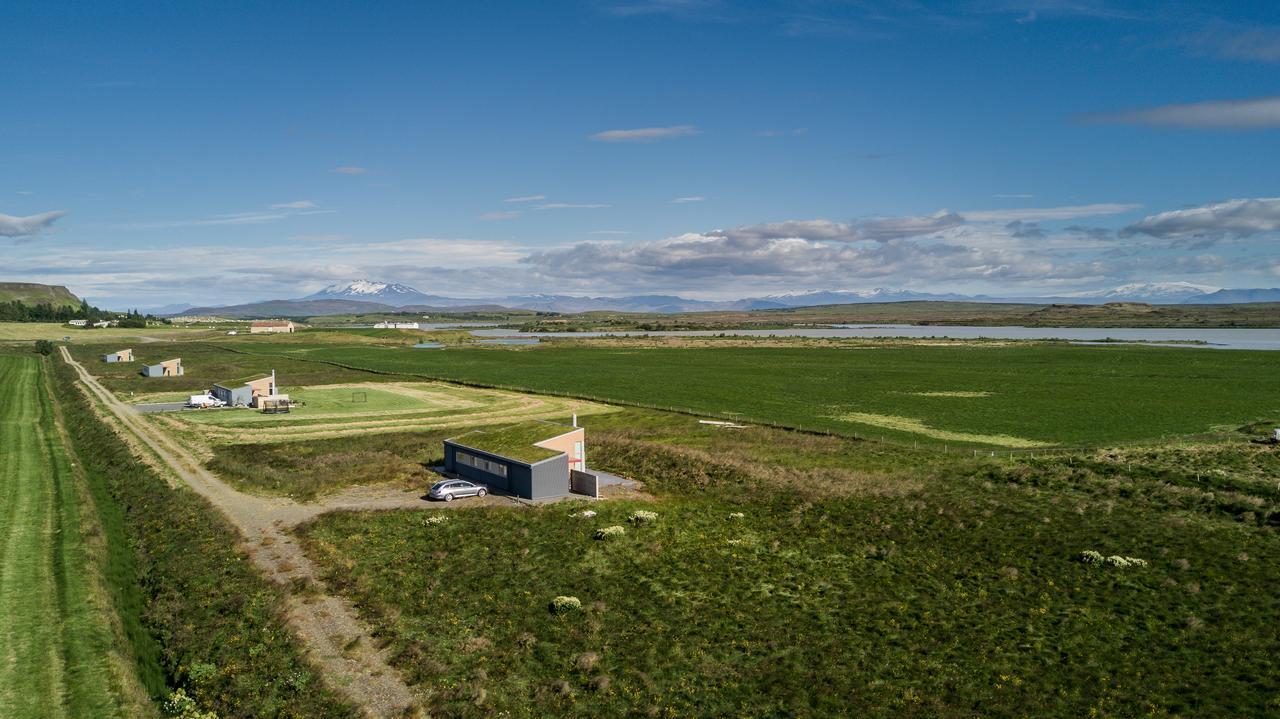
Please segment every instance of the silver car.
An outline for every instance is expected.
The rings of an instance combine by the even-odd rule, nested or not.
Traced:
[[[464,480],[453,479],[438,482],[431,487],[428,497],[432,499],[447,501],[451,501],[456,498],[473,496],[484,497],[487,493],[486,487]]]

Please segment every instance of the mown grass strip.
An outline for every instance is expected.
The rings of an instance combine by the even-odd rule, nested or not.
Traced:
[[[42,362],[37,356],[0,355],[0,476],[0,620],[0,716],[18,718],[60,716],[126,717],[122,688],[114,678],[110,608],[95,604],[90,581],[96,571],[81,533],[81,509],[72,469],[60,442],[45,385]]]

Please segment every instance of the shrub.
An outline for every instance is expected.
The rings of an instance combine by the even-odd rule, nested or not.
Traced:
[[[581,602],[577,597],[561,595],[552,599],[550,603],[550,610],[556,614],[563,614],[581,610]]]
[[[177,719],[218,719],[217,713],[211,711],[205,712],[200,710],[194,699],[188,696],[183,689],[179,688],[164,701],[163,708],[166,714]]]
[[[604,540],[619,537],[625,535],[625,528],[619,525],[613,525],[596,530],[594,537],[598,540]]]
[[[649,524],[657,521],[658,517],[656,512],[645,510],[636,510],[629,516],[628,521],[638,525]]]
[[[437,514],[424,518],[423,523],[425,525],[432,526],[446,524],[450,518],[446,516]]]
[[[1104,557],[1101,553],[1093,550],[1086,550],[1080,553],[1080,561],[1087,564],[1096,565],[1105,565],[1119,568],[1140,567],[1144,567],[1149,564],[1145,559],[1115,555],[1108,556]]]

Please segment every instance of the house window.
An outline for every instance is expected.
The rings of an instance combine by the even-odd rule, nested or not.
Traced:
[[[503,478],[507,477],[507,468],[506,464],[491,461],[459,451],[455,451],[455,461],[460,464],[471,466],[475,468]]]

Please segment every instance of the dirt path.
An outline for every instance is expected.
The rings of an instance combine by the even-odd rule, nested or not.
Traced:
[[[88,391],[132,434],[148,447],[176,476],[219,508],[246,538],[254,561],[261,571],[287,588],[296,580],[309,579],[319,593],[289,593],[286,600],[289,621],[333,686],[371,716],[398,716],[415,705],[415,697],[398,672],[388,664],[385,652],[377,651],[348,601],[328,594],[313,565],[287,530],[324,512],[342,508],[367,509],[422,507],[426,505],[418,492],[393,492],[349,491],[318,504],[303,505],[288,499],[255,497],[238,492],[214,476],[177,443],[141,418],[134,409],[111,394],[62,347],[62,358],[75,369]]]

